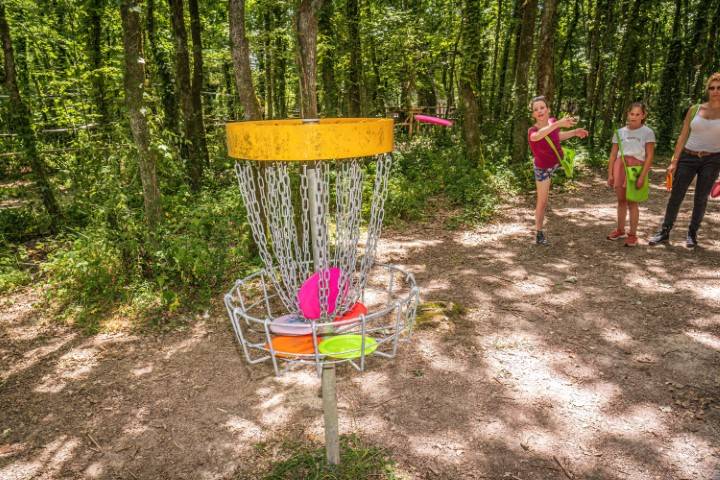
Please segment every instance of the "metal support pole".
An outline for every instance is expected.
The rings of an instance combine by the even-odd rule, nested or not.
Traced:
[[[322,366],[322,374],[321,385],[324,423],[327,464],[334,465],[340,465],[339,430],[336,385],[336,370],[334,364]],[[318,231],[316,195],[318,178],[316,169],[312,166],[307,169],[309,197],[311,239],[315,272],[321,272],[323,267],[320,263],[321,256],[318,250]],[[317,123],[318,119],[304,119],[303,123]]]

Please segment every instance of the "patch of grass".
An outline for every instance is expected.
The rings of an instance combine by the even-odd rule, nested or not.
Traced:
[[[419,305],[416,318],[416,329],[423,330],[436,328],[444,324],[451,323],[455,325],[461,325],[465,323],[464,319],[465,309],[462,305],[453,302],[437,301],[423,303]]]
[[[394,463],[385,449],[369,445],[355,435],[341,436],[341,461],[339,466],[329,466],[326,461],[324,446],[318,447],[295,442],[283,444],[280,454],[289,455],[285,459],[272,464],[269,471],[262,477],[266,480],[355,480],[368,478],[390,480],[399,480],[394,467]],[[261,448],[257,453],[264,453],[267,449]]]
[[[12,291],[31,282],[32,277],[29,271],[22,264],[27,262],[28,258],[26,250],[22,247],[10,248],[4,246],[0,241],[0,293],[7,293]]]

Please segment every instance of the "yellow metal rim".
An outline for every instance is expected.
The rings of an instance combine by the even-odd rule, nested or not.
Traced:
[[[393,120],[384,118],[340,118],[338,119],[321,119],[311,122],[300,119],[235,122],[226,124],[228,153],[230,157],[247,160],[268,161],[303,161],[340,159],[371,156],[391,152],[393,148]]]

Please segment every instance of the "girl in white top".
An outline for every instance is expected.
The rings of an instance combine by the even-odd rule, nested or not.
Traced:
[[[720,172],[720,71],[710,76],[707,82],[708,101],[689,109],[686,115],[680,135],[677,141],[671,163],[667,170],[669,175],[674,176],[671,195],[667,205],[662,229],[648,240],[651,245],[667,242],[686,192],[693,179],[697,176],[692,215],[686,239],[686,245],[690,248],[697,246],[697,232],[703,219],[710,191]]]
[[[617,227],[607,236],[607,240],[617,240],[626,237],[625,246],[632,247],[637,245],[637,229],[639,221],[639,206],[637,202],[627,201],[626,196],[626,177],[623,159],[618,156],[618,142],[622,143],[622,152],[627,166],[643,166],[642,171],[635,184],[638,189],[643,187],[654,158],[655,136],[654,131],[644,124],[647,114],[645,106],[642,102],[634,102],[627,111],[627,125],[614,134],[612,141],[612,147],[608,164],[608,185],[615,188],[617,199]],[[628,235],[625,230],[625,221],[629,210],[630,228]]]

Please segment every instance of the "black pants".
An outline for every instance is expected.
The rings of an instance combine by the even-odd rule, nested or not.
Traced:
[[[663,225],[667,229],[672,229],[681,204],[694,177],[697,176],[694,198],[694,203],[689,230],[697,232],[704,216],[710,191],[720,172],[720,153],[701,157],[696,156],[683,152],[680,157],[674,177],[671,195],[667,205]]]

